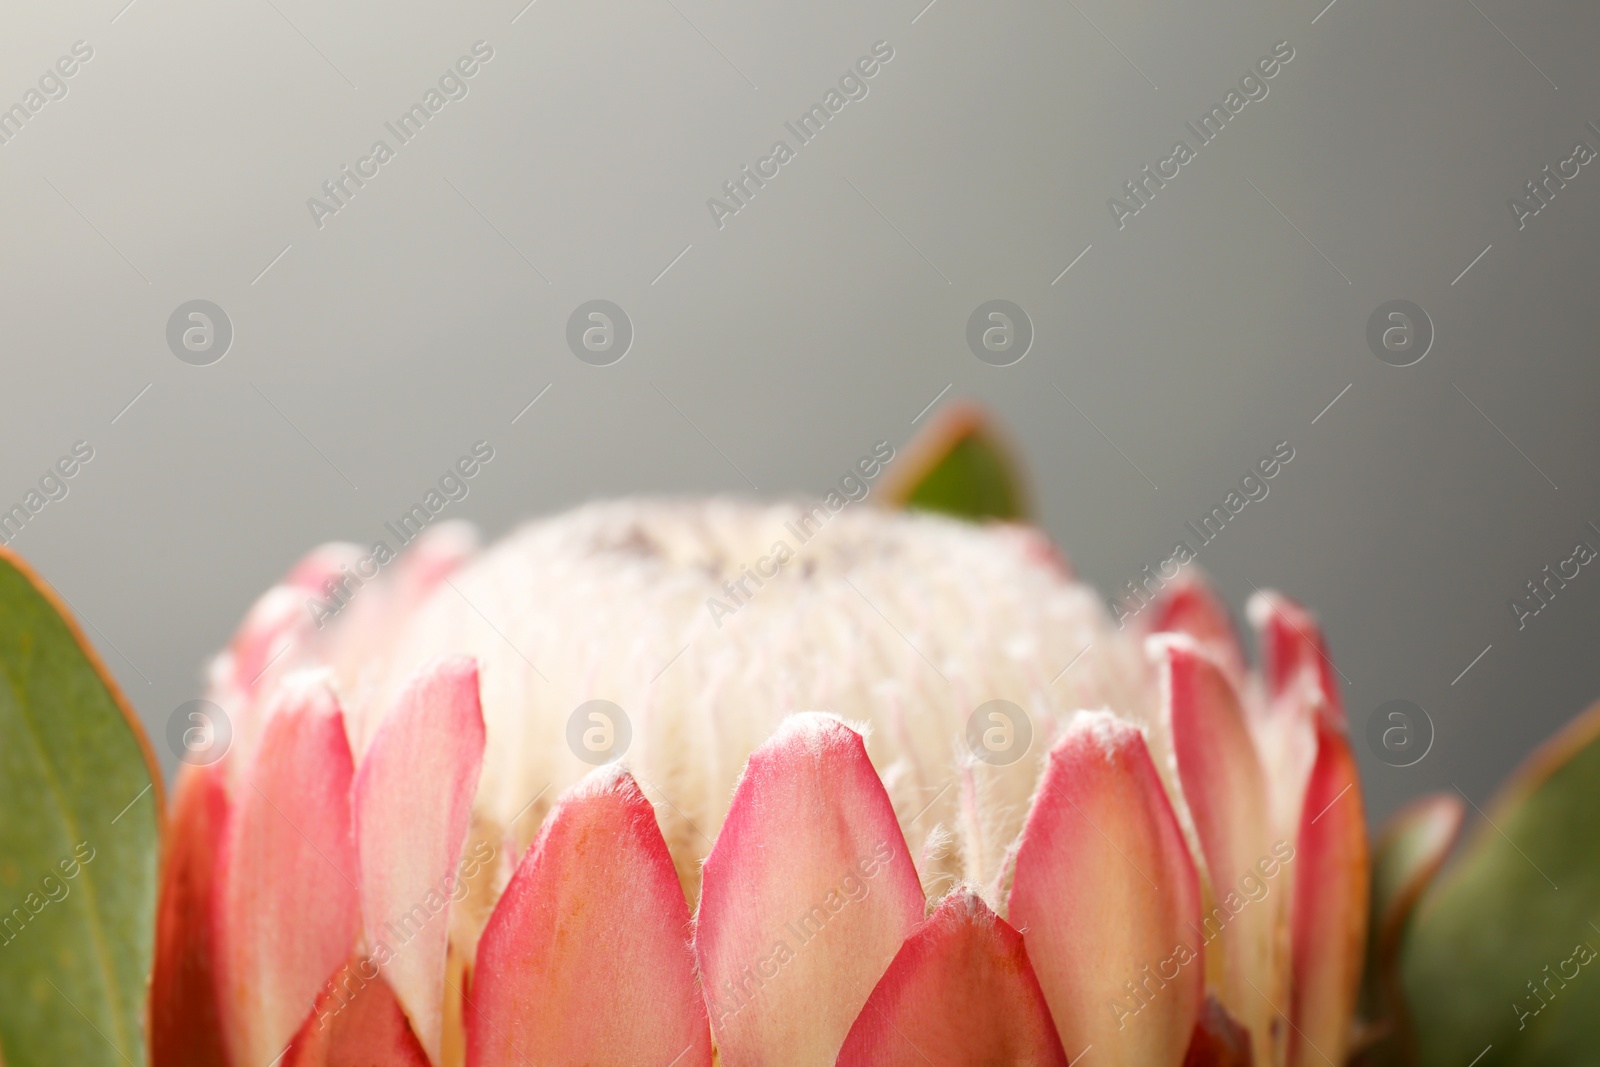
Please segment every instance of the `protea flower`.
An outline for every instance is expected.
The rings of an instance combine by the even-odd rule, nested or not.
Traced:
[[[1225,608],[1197,579],[1179,575],[1123,630],[1037,530],[856,506],[833,509],[716,501],[606,502],[533,524],[481,553],[461,527],[435,526],[391,562],[340,544],[316,550],[256,604],[212,671],[212,699],[232,717],[234,744],[219,762],[186,767],[176,788],[162,878],[150,1026],[156,1064],[424,1065],[1069,1064],[1342,1064],[1347,1053],[1365,934],[1367,864],[1360,793],[1331,666],[1312,617],[1273,593],[1249,603],[1264,667],[1249,673]]]

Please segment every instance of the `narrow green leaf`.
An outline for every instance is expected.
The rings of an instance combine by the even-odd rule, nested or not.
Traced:
[[[1422,904],[1402,950],[1402,973],[1424,1067],[1462,1067],[1476,1060],[1477,1067],[1541,1067],[1595,1062],[1600,1053],[1600,817],[1600,705],[1594,706],[1538,752],[1489,807],[1470,846]]]
[[[1029,511],[1020,468],[985,414],[973,404],[957,403],[943,409],[907,449],[887,492],[890,501],[905,507],[939,512],[975,521],[988,519],[1025,520]]]
[[[9,1067],[139,1067],[145,1063],[144,1004],[152,953],[161,786],[142,733],[108,675],[43,585],[16,557],[0,549],[0,1059]]]

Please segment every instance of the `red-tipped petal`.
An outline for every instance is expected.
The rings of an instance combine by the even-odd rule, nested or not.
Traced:
[[[853,1025],[837,1062],[840,1067],[1065,1067],[1068,1063],[1020,934],[969,891],[957,890],[907,939]]]
[[[152,1061],[165,1067],[216,1067],[228,1064],[220,1014],[215,935],[217,862],[230,808],[225,784],[216,765],[186,767],[180,777],[173,799],[161,879],[156,926],[155,957],[150,989],[150,1041]]]
[[[996,539],[1011,546],[1025,559],[1046,568],[1060,578],[1069,580],[1075,577],[1072,566],[1064,551],[1044,531],[1033,525],[1017,522],[997,522],[989,528]]]
[[[1324,637],[1314,616],[1295,601],[1274,592],[1266,591],[1253,595],[1247,606],[1247,613],[1258,634],[1263,675],[1266,681],[1268,701],[1275,701],[1294,685],[1299,674],[1308,670],[1314,673],[1322,688],[1328,714],[1339,724],[1344,724],[1345,716],[1339,693],[1337,673],[1327,653]]]
[[[220,867],[218,936],[223,1018],[235,1067],[270,1063],[281,1053],[301,1023],[324,980],[348,956],[360,928],[349,798],[353,769],[340,708],[324,685],[293,685],[265,725],[255,757],[244,773],[235,795],[235,811],[225,839]]]
[[[439,1062],[450,900],[457,891],[458,869],[483,756],[485,739],[476,662],[463,657],[448,657],[427,664],[410,680],[374,737],[355,776],[352,797],[359,866],[362,911],[367,943],[432,1060]]]
[[[273,660],[288,649],[294,629],[309,620],[303,605],[305,591],[279,584],[263,594],[250,609],[231,640],[222,660],[222,676],[216,680],[230,691],[247,692]]]
[[[410,680],[405,674],[415,663],[411,660],[396,661],[403,655],[401,636],[424,602],[476,551],[477,531],[466,521],[450,520],[428,526],[394,558],[386,554],[388,547],[378,544],[352,567],[348,593],[324,600],[317,613],[336,612],[319,635],[318,657],[341,679],[348,700],[347,725],[359,764],[375,732],[399,694],[393,683]]]
[[[451,520],[428,527],[410,547],[400,564],[400,581],[405,608],[415,607],[446,578],[471,558],[478,548],[478,535],[475,527],[463,520]]]
[[[791,716],[773,737],[753,753],[738,784],[725,823],[705,863],[695,948],[722,1063],[727,1066],[832,1064],[859,1011],[905,939],[923,918],[924,902],[918,878],[887,795],[859,735],[831,716],[811,713]]]
[[[1204,1008],[1196,1025],[1183,1067],[1252,1067],[1252,1052],[1249,1033],[1233,1019],[1214,997],[1207,996]]]
[[[1052,751],[1022,833],[1008,905],[1009,922],[1024,934],[1032,963],[1069,1056],[1077,1056],[1090,1045],[1099,1063],[1132,1067],[1174,1067],[1182,1061],[1201,1002],[1205,969],[1202,945],[1196,931],[1200,909],[1198,875],[1140,730],[1106,712],[1079,715]]]
[[[1148,626],[1149,633],[1171,632],[1188,634],[1229,670],[1234,679],[1242,677],[1245,671],[1245,661],[1236,630],[1225,605],[1208,583],[1198,577],[1182,574],[1168,583],[1153,605]]]
[[[320,655],[327,651],[322,635],[325,618],[321,607],[332,583],[343,578],[341,566],[348,568],[360,558],[355,545],[333,543],[320,546],[301,559],[281,582],[268,590],[253,604],[222,654],[210,666],[208,696],[222,706],[231,718],[234,753],[222,759],[230,790],[237,789],[242,754],[254,753],[279,681],[307,664],[324,665]]]
[[[321,594],[325,592],[327,583],[341,577],[341,567],[348,569],[362,556],[361,546],[346,542],[331,542],[317,546],[295,563],[283,580],[284,584],[306,592]]]
[[[1221,956],[1221,1003],[1252,1033],[1258,1062],[1270,1062],[1272,1004],[1283,1002],[1273,948],[1277,907],[1254,898],[1258,891],[1272,892],[1263,871],[1278,873],[1278,859],[1273,856],[1267,783],[1235,689],[1225,673],[1191,638],[1171,635],[1151,639],[1151,652],[1160,665],[1164,710],[1169,720],[1179,778],[1201,846],[1211,892],[1210,909],[1201,922],[1208,938],[1215,937]]]
[[[293,566],[282,582],[263,594],[251,608],[229,645],[228,656],[232,667],[230,684],[241,691],[248,691],[256,685],[266,668],[296,644],[305,644],[320,627],[308,605],[326,596],[329,584],[343,577],[340,567],[348,568],[360,558],[360,548],[349,543],[328,543],[313,549]]]
[[[1272,593],[1259,593],[1251,599],[1248,610],[1263,656],[1266,685],[1252,692],[1245,705],[1246,715],[1268,781],[1274,838],[1293,842],[1298,836],[1305,787],[1316,753],[1316,721],[1331,716],[1329,682],[1332,667],[1323,659],[1320,634],[1309,615],[1284,598]]]
[[[324,985],[309,1016],[303,1022],[283,1060],[282,1067],[429,1067],[429,1061],[397,999],[372,960],[355,956],[340,967]]]
[[[671,1064],[675,1067],[706,1067],[712,1062],[709,1030],[688,944],[689,912],[652,806],[628,774],[610,767],[596,771],[562,797],[520,864],[482,934],[466,1014],[469,1067],[581,1067],[592,1064]]]
[[[1327,722],[1318,722],[1318,755],[1307,788],[1300,835],[1292,919],[1293,998],[1289,1064],[1294,1067],[1329,1061],[1343,1063],[1362,970],[1367,921],[1368,859],[1364,814],[1355,761],[1343,733]]]

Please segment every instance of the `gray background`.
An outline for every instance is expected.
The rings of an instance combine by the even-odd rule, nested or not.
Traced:
[[[1520,633],[1507,601],[1600,518],[1595,343],[1600,166],[1589,165],[1520,233],[1506,201],[1600,122],[1600,7],[1552,0],[1116,3],[1107,0],[736,3],[726,0],[525,0],[329,5],[303,0],[11,3],[0,16],[0,103],[16,100],[80,38],[95,55],[0,153],[0,304],[6,348],[0,440],[0,503],[9,508],[80,437],[97,456],[14,542],[78,608],[156,738],[249,603],[305,549],[324,539],[372,540],[479,437],[498,451],[456,513],[496,535],[526,517],[619,492],[820,490],[880,437],[902,445],[935,395],[979,397],[1005,418],[1031,464],[1043,520],[1087,578],[1107,592],[1156,561],[1280,439],[1297,452],[1270,490],[1199,555],[1237,610],[1254,586],[1278,586],[1317,609],[1329,630],[1356,732],[1384,700],[1411,699],[1430,711],[1438,741],[1419,765],[1394,770],[1358,742],[1375,813],[1426,790],[1458,787],[1480,804],[1517,759],[1600,692],[1600,574],[1589,568]],[[718,230],[705,203],[881,38],[896,57],[740,214]],[[339,214],[317,229],[305,203],[480,38],[495,57]],[[1296,58],[1121,232],[1105,204],[1282,39]],[[1363,340],[1369,313],[1394,297],[1425,307],[1438,333],[1428,357],[1404,370],[1380,363]],[[994,297],[1022,305],[1037,330],[1028,358],[1006,369],[980,363],[963,341],[968,313]],[[637,330],[631,353],[613,367],[584,365],[564,345],[567,315],[592,297],[620,303]],[[198,297],[226,308],[237,335],[226,359],[199,369],[176,360],[163,339],[172,309]]]

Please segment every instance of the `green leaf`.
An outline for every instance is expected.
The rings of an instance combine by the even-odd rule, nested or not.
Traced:
[[[97,658],[43,584],[14,555],[0,549],[0,1059],[9,1067],[124,1067],[145,1064],[144,1003],[152,956],[161,789],[142,731]]]
[[[1489,807],[1470,846],[1423,902],[1401,952],[1404,982],[1424,1067],[1463,1067],[1478,1058],[1477,1067],[1565,1065],[1595,1062],[1600,1046],[1600,904],[1600,705],[1595,705],[1539,750]]]
[[[909,447],[887,492],[890,501],[905,507],[933,511],[975,521],[988,519],[1025,520],[1029,511],[1019,466],[985,414],[973,404],[959,403],[944,408]]]

